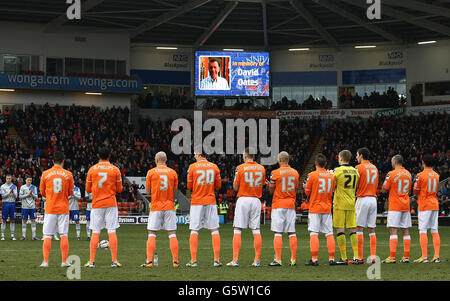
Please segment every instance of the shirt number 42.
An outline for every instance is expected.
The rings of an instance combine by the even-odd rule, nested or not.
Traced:
[[[244,175],[244,180],[247,184],[248,182],[249,187],[261,187],[262,185],[263,172],[245,172]]]

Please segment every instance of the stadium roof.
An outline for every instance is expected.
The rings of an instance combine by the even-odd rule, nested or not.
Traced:
[[[82,28],[120,29],[130,32],[131,42],[140,43],[144,42],[165,45],[181,45],[192,46],[199,49],[210,47],[231,46],[272,49],[300,46],[315,47],[335,47],[368,44],[404,44],[427,40],[449,39],[450,35],[450,0],[381,0],[381,20],[369,20],[366,16],[366,10],[370,5],[364,0],[194,0],[90,0],[82,1],[82,13],[81,20],[67,20],[66,11],[69,5],[63,0],[16,0],[14,1],[2,1],[0,8],[0,20],[4,21],[37,23],[45,25],[45,32],[55,32],[70,25]]]

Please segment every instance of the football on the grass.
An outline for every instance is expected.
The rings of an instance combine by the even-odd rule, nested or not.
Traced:
[[[108,249],[109,247],[109,241],[107,240],[102,240],[99,244],[99,248],[102,249]]]

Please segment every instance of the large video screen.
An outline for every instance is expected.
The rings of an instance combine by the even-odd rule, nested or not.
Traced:
[[[195,55],[195,92],[197,96],[269,96],[269,73],[270,61],[268,52],[208,51],[197,51]]]

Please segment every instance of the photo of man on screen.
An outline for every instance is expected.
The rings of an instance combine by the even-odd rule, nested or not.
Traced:
[[[219,59],[212,57],[208,59],[208,66],[209,76],[200,81],[200,89],[203,90],[228,90],[230,89],[229,84],[226,78],[219,76],[219,74],[221,70],[221,63]]]

